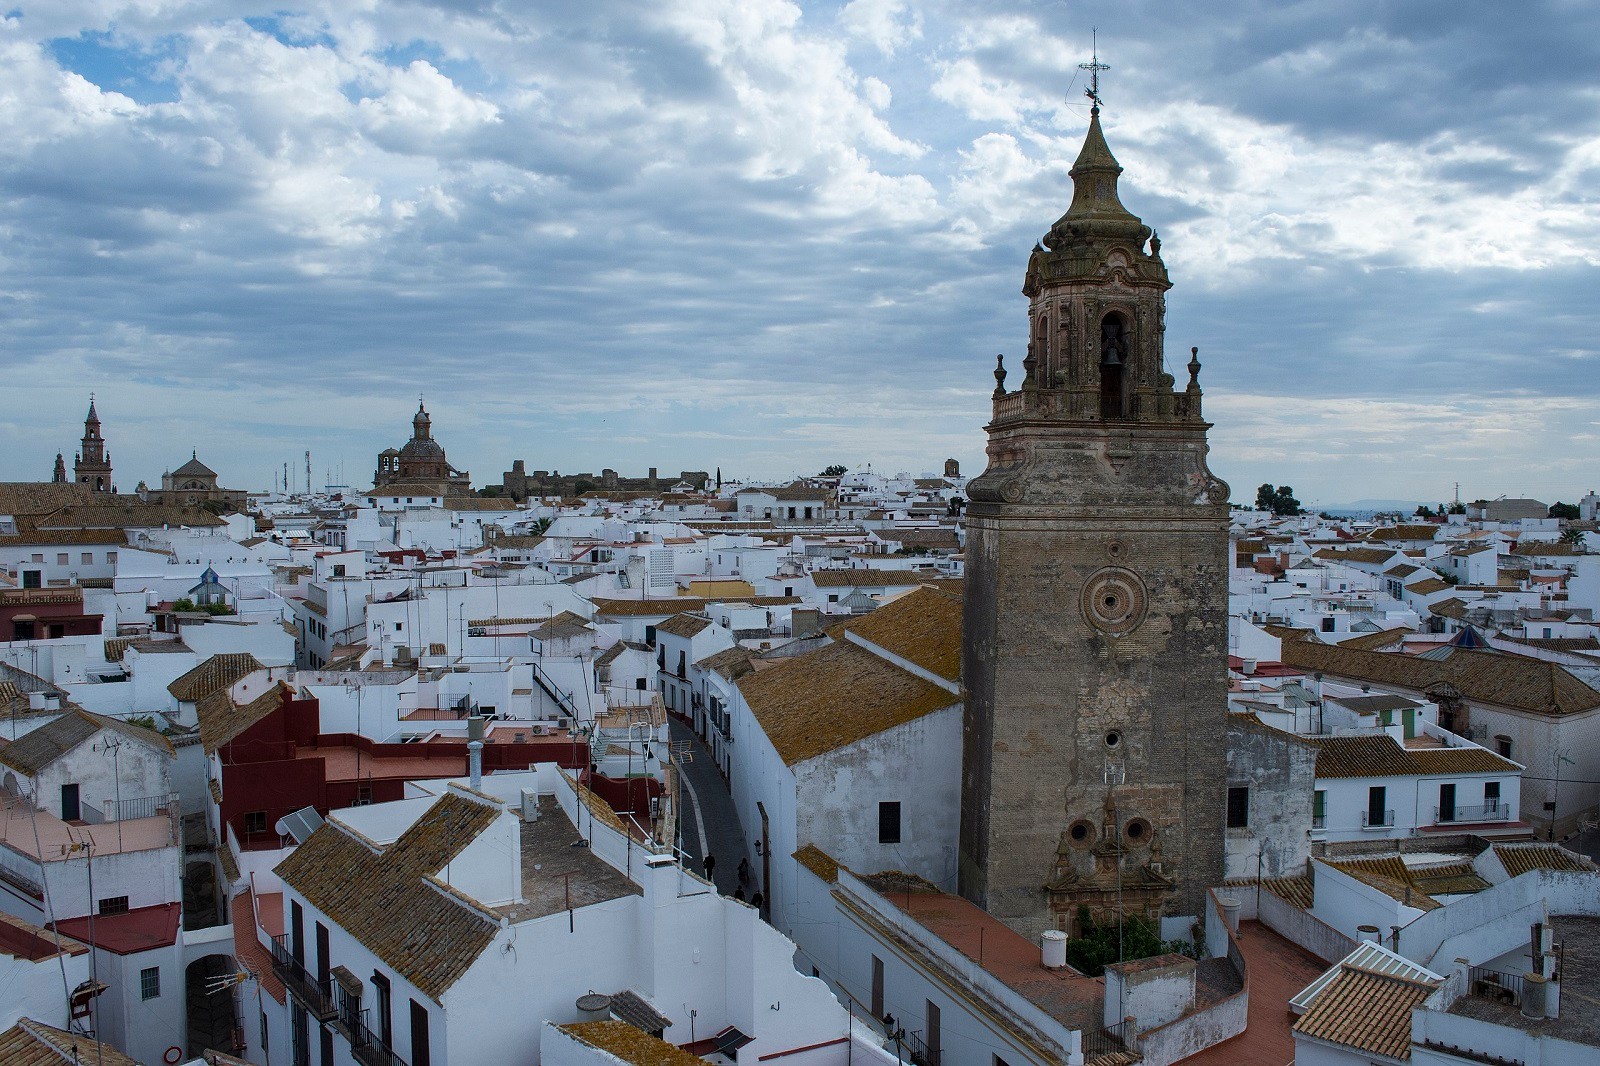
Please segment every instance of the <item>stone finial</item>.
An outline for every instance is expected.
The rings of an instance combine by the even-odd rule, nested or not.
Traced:
[[[1003,354],[997,354],[997,361],[996,368],[993,373],[997,384],[994,394],[994,398],[998,399],[1006,395],[1005,384],[1007,373],[1003,364]]]
[[[1198,375],[1202,365],[1198,359],[1198,347],[1191,347],[1191,358],[1187,366],[1190,377],[1188,388],[1198,388]]]
[[[1034,341],[1029,341],[1025,358],[1023,362],[1024,376],[1023,386],[1024,390],[1034,389],[1038,387],[1038,383],[1036,379],[1037,360],[1035,354]]]
[[[1149,241],[1150,256],[1160,258],[1161,241],[1158,234],[1152,231]]]

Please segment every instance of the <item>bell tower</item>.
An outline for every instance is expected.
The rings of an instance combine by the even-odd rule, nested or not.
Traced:
[[[86,419],[84,433],[74,465],[74,481],[87,486],[95,493],[114,493],[110,456],[101,433],[101,425],[92,395]]]
[[[1208,470],[1197,351],[1191,349],[1186,385],[1179,389],[1164,360],[1165,294],[1170,284],[1156,235],[1119,200],[1120,168],[1102,134],[1096,90],[1087,135],[1073,168],[1072,204],[1031,252],[1022,290],[1029,299],[1029,339],[1019,387],[1007,390],[1004,362],[997,366],[985,472],[969,484],[964,673],[967,688],[959,881],[962,893],[1029,938],[1050,927],[1077,933],[1080,913],[1104,923],[1123,916],[1198,915],[1206,888],[1222,880],[1225,791],[1227,532],[1229,487]]]

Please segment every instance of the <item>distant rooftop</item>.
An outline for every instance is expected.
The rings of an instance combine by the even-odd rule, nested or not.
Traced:
[[[1548,1036],[1592,1047],[1600,1047],[1600,1012],[1593,1008],[1600,999],[1600,917],[1554,916],[1552,920],[1556,942],[1562,946],[1560,1017],[1552,1019],[1531,1019],[1523,1016],[1517,1005],[1481,996],[1464,995],[1452,1004],[1447,1013],[1521,1030],[1535,1036]]]

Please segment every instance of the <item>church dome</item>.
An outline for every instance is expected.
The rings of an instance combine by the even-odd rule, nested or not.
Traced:
[[[443,460],[445,456],[444,449],[434,440],[430,438],[413,438],[404,445],[399,451],[399,456],[403,459],[426,459]]]

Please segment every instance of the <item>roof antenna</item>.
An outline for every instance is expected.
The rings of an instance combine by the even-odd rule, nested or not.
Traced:
[[[1084,90],[1085,94],[1092,102],[1092,113],[1097,115],[1102,102],[1098,85],[1098,77],[1100,72],[1112,69],[1107,65],[1099,62],[1097,52],[1097,28],[1092,30],[1092,57],[1090,62],[1078,64],[1079,69],[1089,72],[1090,78],[1089,86]]]

